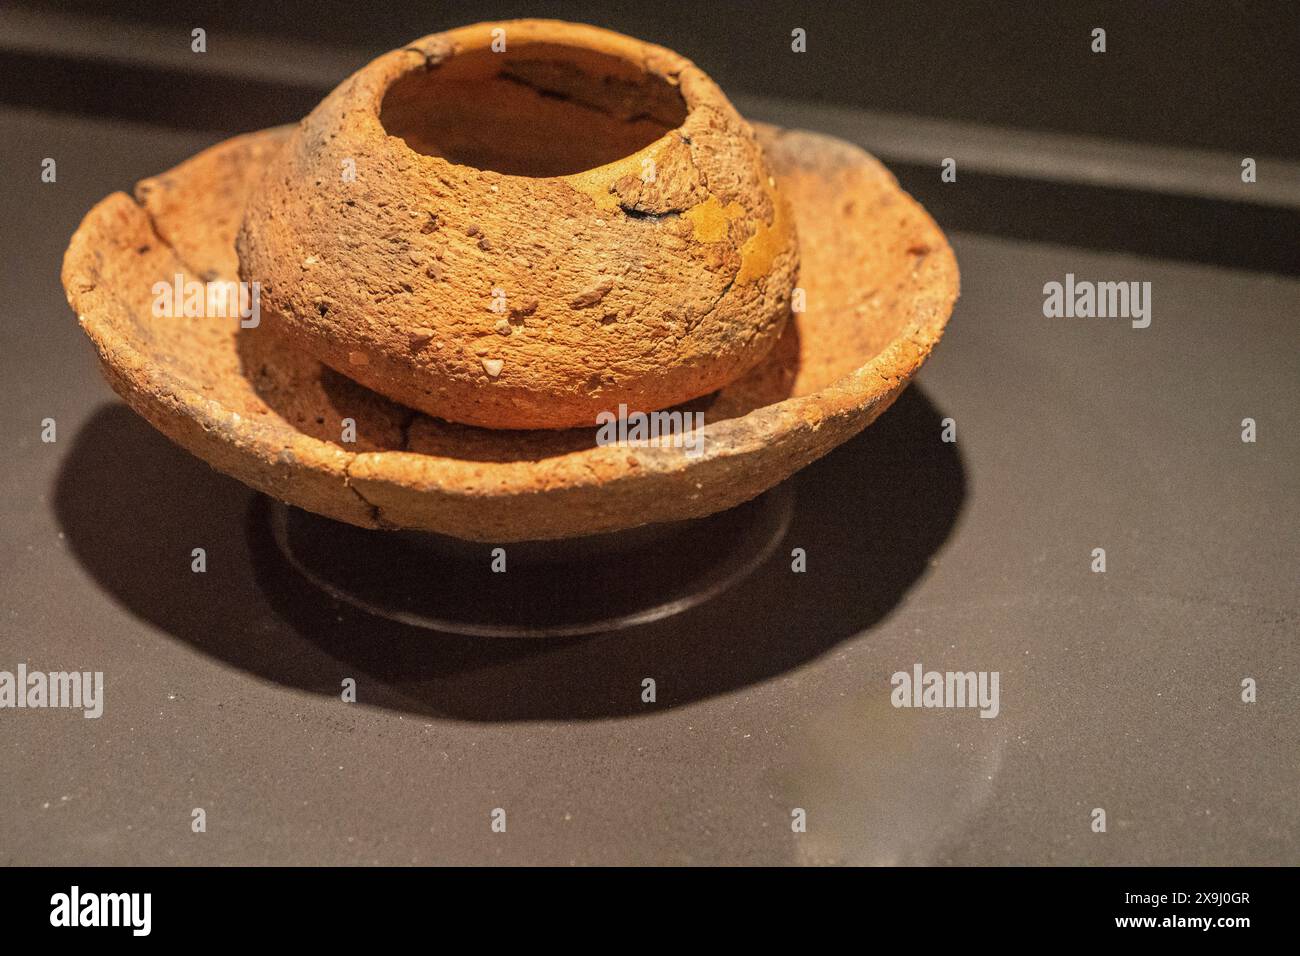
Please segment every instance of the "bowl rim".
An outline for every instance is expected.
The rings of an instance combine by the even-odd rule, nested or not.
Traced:
[[[565,182],[580,189],[589,179],[605,177],[611,172],[639,169],[642,158],[656,154],[678,138],[701,106],[709,101],[730,103],[722,89],[692,61],[669,48],[597,26],[545,18],[524,18],[471,24],[428,35],[382,54],[362,67],[339,87],[365,107],[365,122],[376,135],[397,141],[397,148],[422,162],[475,171],[481,168],[414,151],[402,137],[389,133],[382,121],[382,103],[393,86],[406,77],[428,71],[460,55],[491,50],[493,29],[513,30],[519,39],[506,39],[521,46],[548,45],[598,53],[643,68],[676,88],[686,110],[682,122],[631,154],[588,169],[555,176],[530,176],[492,171],[495,176],[510,180]],[[349,82],[372,73],[377,81],[372,85]]]

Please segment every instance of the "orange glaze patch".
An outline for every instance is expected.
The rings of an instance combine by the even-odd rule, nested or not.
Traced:
[[[724,208],[716,196],[710,196],[707,200],[692,207],[683,214],[693,225],[693,240],[701,242],[719,242],[728,238],[730,222],[744,214],[744,208],[734,200]]]
[[[753,281],[770,273],[775,258],[789,246],[791,227],[785,203],[770,186],[767,191],[775,212],[771,223],[759,223],[754,233],[741,248],[742,263],[736,281],[742,284]]]

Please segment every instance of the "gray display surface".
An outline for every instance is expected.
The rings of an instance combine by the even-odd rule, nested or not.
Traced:
[[[1297,505],[1300,281],[1278,276],[953,234],[964,289],[945,338],[911,390],[875,426],[792,480],[793,518],[772,558],[712,600],[659,622],[582,640],[518,642],[450,636],[393,625],[325,598],[290,569],[270,539],[266,501],[172,446],[110,394],[57,281],[63,249],[81,217],[101,196],[175,164],[215,138],[155,128],[9,110],[0,112],[5,206],[2,349],[7,466],[0,550],[0,669],[104,671],[103,717],[66,710],[0,710],[0,864],[421,863],[998,863],[1227,864],[1300,862],[1300,676]],[[1000,713],[892,708],[890,674],[923,668],[1000,673]],[[1043,318],[1043,284],[1077,278],[1152,283],[1152,323],[1142,330],[1121,319]],[[40,160],[58,158],[58,183],[40,183]],[[191,548],[207,549],[208,573],[190,572]],[[807,550],[807,573],[791,573],[791,549]],[[792,809],[807,810],[807,833],[791,833]],[[57,420],[57,442],[41,443],[42,419]],[[339,698],[346,677],[357,680],[357,704]],[[507,810],[507,832],[491,831],[492,809]],[[941,442],[942,418],[956,421],[957,442]],[[656,679],[658,701],[641,703],[645,677]],[[1246,417],[1257,420],[1258,442],[1240,440]],[[1093,548],[1106,549],[1106,573],[1092,572]],[[1242,702],[1243,679],[1257,681],[1258,701]],[[1106,810],[1107,832],[1092,832],[1093,808]],[[191,832],[193,809],[206,811],[206,833]]]

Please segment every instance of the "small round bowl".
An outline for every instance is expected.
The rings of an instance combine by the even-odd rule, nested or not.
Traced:
[[[295,130],[251,194],[237,245],[243,280],[260,283],[262,314],[295,347],[382,395],[445,420],[492,428],[525,429],[593,426],[603,411],[656,411],[715,391],[759,363],[776,343],[788,318],[799,254],[791,217],[752,130],[703,71],[672,51],[594,27],[542,19],[468,26],[425,38],[378,58],[339,85]]]
[[[958,294],[957,264],[939,227],[879,163],[851,144],[816,134],[757,127],[758,137],[799,227],[806,309],[797,312],[766,361],[693,407],[704,415],[696,456],[677,447],[599,443],[596,430],[502,431],[451,424],[391,402],[282,343],[266,325],[245,329],[235,320],[158,318],[152,312],[155,282],[235,280],[238,268],[234,245],[240,212],[254,183],[294,134],[287,129],[232,138],[137,186],[135,198],[116,192],[92,208],[73,237],[62,267],[65,289],[113,387],[135,410],[182,447],[254,488],[304,509],[364,527],[414,529],[491,542],[562,538],[708,515],[753,498],[861,431],[893,402],[938,342]],[[349,420],[356,440],[343,437]]]

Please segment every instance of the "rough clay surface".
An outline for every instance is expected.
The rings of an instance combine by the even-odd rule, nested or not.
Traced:
[[[715,391],[756,365],[776,343],[787,320],[799,257],[792,217],[750,127],[702,71],[673,52],[597,28],[546,21],[507,22],[508,51],[498,57],[518,76],[565,66],[557,43],[634,63],[658,86],[678,90],[687,110],[683,124],[630,156],[586,172],[556,177],[507,175],[418,152],[386,129],[380,114],[392,86],[424,71],[442,71],[491,42],[491,23],[434,35],[380,57],[342,83],[298,126],[253,191],[238,243],[242,277],[262,285],[262,310],[268,322],[302,350],[379,393],[446,420],[495,428],[560,428],[594,424],[600,411],[661,409]],[[606,120],[611,106],[583,107],[552,135],[580,140],[585,116]],[[557,99],[554,92],[527,90],[539,109]],[[599,89],[610,83],[597,74],[580,81]],[[438,109],[437,102],[408,104],[411,108]],[[653,163],[653,181],[645,182],[646,159]]]
[[[388,401],[280,341],[266,325],[241,331],[233,320],[153,318],[151,285],[177,274],[235,279],[235,217],[249,190],[291,131],[274,130],[231,139],[136,187],[137,199],[115,192],[91,210],[72,239],[62,270],[67,297],[97,349],[110,384],[139,413],[184,448],[251,486],[310,511],[363,526],[428,530],[486,542],[560,538],[706,515],[750,500],[860,431],[890,405],[937,343],[958,293],[957,265],[941,231],[880,164],[857,148],[826,136],[759,127],[758,134],[783,192],[790,197],[800,233],[807,310],[795,316],[767,360],[737,381],[690,406],[705,413],[702,455],[691,459],[675,448],[596,446],[594,430],[506,432],[451,424]],[[355,445],[340,441],[340,421],[348,416],[358,423]]]

